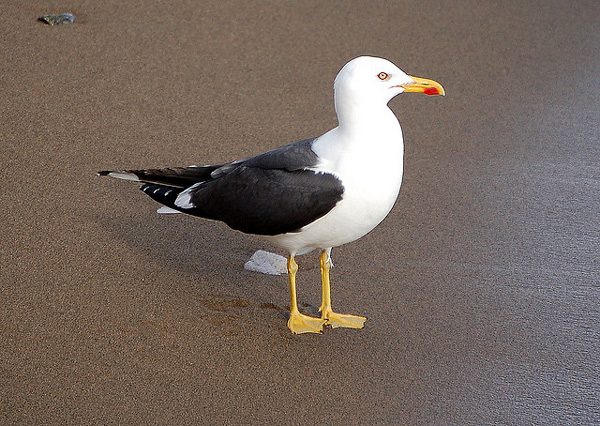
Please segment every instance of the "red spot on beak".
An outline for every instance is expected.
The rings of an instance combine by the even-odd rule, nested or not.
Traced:
[[[434,87],[430,87],[432,88],[426,88],[423,93],[427,95],[439,95],[440,93],[438,89]]]

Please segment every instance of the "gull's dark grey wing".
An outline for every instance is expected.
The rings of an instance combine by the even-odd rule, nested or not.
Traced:
[[[318,162],[318,158],[312,149],[312,145],[316,138],[312,138],[295,142],[246,159],[222,165],[212,173],[212,177],[216,178],[223,174],[225,174],[241,165],[249,167],[256,167],[264,169],[280,169],[290,171],[300,170],[316,166]]]
[[[314,138],[300,141],[274,149],[265,153],[239,161],[221,165],[178,168],[98,172],[99,174],[146,183],[141,188],[147,195],[164,205],[187,214],[223,221],[232,228],[247,233],[263,235],[274,235],[296,231],[328,213],[342,198],[344,189],[340,180],[332,174],[311,170],[318,165],[318,157],[312,150]]]
[[[289,171],[294,171],[316,166],[318,162],[318,157],[312,149],[312,146],[316,138],[311,138],[289,144],[266,152],[242,161],[241,164],[248,167],[257,167],[265,169],[283,169]]]
[[[310,170],[318,164],[318,158],[312,149],[314,138],[300,141],[274,149],[265,153],[243,160],[224,165],[211,173],[212,179],[195,185],[182,193],[175,204],[175,208],[189,214],[222,221],[234,229],[248,233],[264,235],[274,235],[291,232],[295,232],[329,212],[342,199],[343,187],[340,180],[333,175]]]
[[[340,180],[333,175],[306,170],[289,171],[281,169],[266,169],[241,165],[214,180],[201,183],[185,191],[188,194],[181,194],[185,199],[185,203],[179,203],[174,208],[189,214],[222,221],[234,229],[247,233],[263,235],[274,235],[296,231],[328,213],[342,198],[344,189]]]

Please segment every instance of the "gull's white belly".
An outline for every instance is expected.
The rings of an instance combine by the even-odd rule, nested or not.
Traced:
[[[395,143],[384,150],[369,149],[355,155],[347,156],[348,161],[328,167],[326,163],[323,168],[332,170],[344,183],[344,194],[342,200],[328,213],[314,222],[302,228],[300,232],[280,235],[268,238],[275,243],[293,253],[306,251],[311,248],[326,248],[339,246],[361,238],[377,226],[387,215],[396,201],[401,185],[403,169],[403,149],[401,135],[399,144]]]

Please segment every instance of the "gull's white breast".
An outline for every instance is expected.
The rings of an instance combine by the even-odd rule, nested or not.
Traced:
[[[401,186],[403,170],[403,146],[402,133],[398,122],[395,117],[382,125],[370,127],[364,131],[354,131],[347,135],[338,126],[315,141],[313,149],[321,160],[315,170],[336,175],[345,187],[342,200],[328,213],[314,222],[302,228],[300,233],[292,233],[271,237],[273,242],[292,252],[304,252],[311,248],[326,248],[339,246],[360,238],[377,226],[387,215],[395,203]]]

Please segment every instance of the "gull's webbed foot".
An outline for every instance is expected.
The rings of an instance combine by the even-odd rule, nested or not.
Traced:
[[[312,333],[322,334],[325,321],[324,319],[311,317],[300,313],[301,312],[291,312],[290,317],[287,324],[289,329],[295,334]]]
[[[356,315],[344,314],[337,313],[330,310],[322,312],[322,318],[325,322],[325,324],[333,328],[343,327],[346,328],[352,328],[359,329],[364,327],[364,324],[367,319],[366,317]]]

